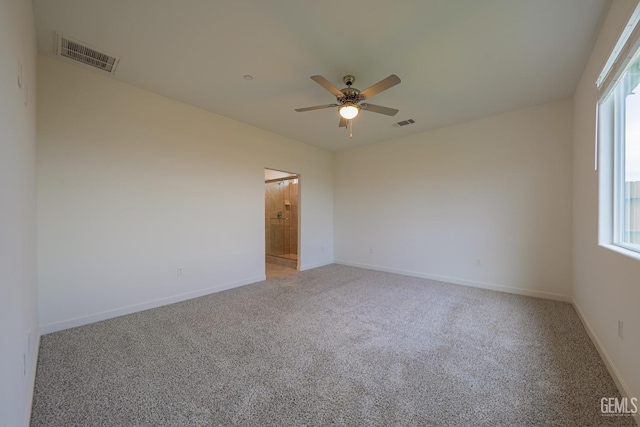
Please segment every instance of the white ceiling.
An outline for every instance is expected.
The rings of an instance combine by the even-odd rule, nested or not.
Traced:
[[[333,151],[367,144],[573,96],[610,0],[351,0],[347,1],[239,0],[34,0],[39,52],[54,56],[54,31],[78,39],[120,57],[120,62],[113,78],[309,144]],[[295,113],[294,108],[333,103],[336,98],[308,77],[319,73],[342,89],[342,77],[348,73],[357,76],[354,86],[362,90],[393,73],[402,78],[402,83],[372,98],[371,102],[401,110],[394,118],[365,111],[354,121],[353,140],[344,128],[338,128],[337,109]],[[412,118],[416,123],[399,129],[393,123]],[[247,73],[255,77],[251,82],[242,78]]]

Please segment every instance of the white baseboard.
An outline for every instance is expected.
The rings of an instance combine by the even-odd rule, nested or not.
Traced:
[[[35,384],[36,373],[40,342],[40,334],[39,331],[36,335],[34,345],[31,351],[30,371],[29,386],[29,393],[27,402],[25,410],[24,423],[23,422],[24,427],[29,427],[30,423],[32,408]]]
[[[387,267],[356,263],[340,260],[335,260],[336,264],[392,273],[408,276],[428,279],[455,284],[497,291],[521,295],[542,298],[572,303],[573,299],[569,296],[541,291],[537,291],[489,283],[476,281],[454,277],[442,276]]]
[[[300,266],[300,271],[303,271],[328,265],[334,264],[334,260],[327,260],[320,262],[311,264],[307,264],[303,266]]]
[[[88,315],[40,326],[41,334],[46,334],[109,319],[120,316],[137,312],[162,306],[218,292],[266,280],[266,276],[262,275],[234,282],[218,285],[212,287],[154,300]]]
[[[640,398],[640,396],[634,396],[622,378],[622,377],[604,347],[598,339],[590,325],[586,317],[580,307],[574,299],[572,303],[586,331],[597,350],[608,371],[615,383],[622,397],[630,398],[635,397]],[[640,415],[636,413],[634,417],[636,424],[640,426]]]

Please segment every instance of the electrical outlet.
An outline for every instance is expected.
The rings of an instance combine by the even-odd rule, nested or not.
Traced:
[[[623,322],[620,320],[618,320],[618,335],[622,340],[623,338]]]
[[[183,267],[178,267],[177,270],[177,275],[178,277],[183,276]]]
[[[370,254],[373,254],[374,252],[374,250],[371,246],[369,253],[370,251]]]
[[[476,259],[476,267],[481,267],[481,261],[480,259]]]

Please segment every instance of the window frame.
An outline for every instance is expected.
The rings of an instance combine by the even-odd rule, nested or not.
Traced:
[[[626,66],[620,78],[615,81],[609,89],[607,95],[598,101],[597,121],[597,162],[596,167],[599,171],[599,240],[600,245],[640,260],[640,246],[624,241],[625,213],[626,121],[626,98],[629,91],[629,80],[626,76]],[[633,58],[627,64],[632,64],[640,55],[640,47],[633,49]]]

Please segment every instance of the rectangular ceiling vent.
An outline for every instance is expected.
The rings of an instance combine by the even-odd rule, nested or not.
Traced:
[[[412,119],[408,119],[408,120],[401,121],[394,124],[394,127],[400,127],[409,125],[414,123],[416,122]]]
[[[107,72],[113,74],[119,61],[119,58],[97,50],[85,43],[56,34],[56,54],[70,59],[99,69]]]

